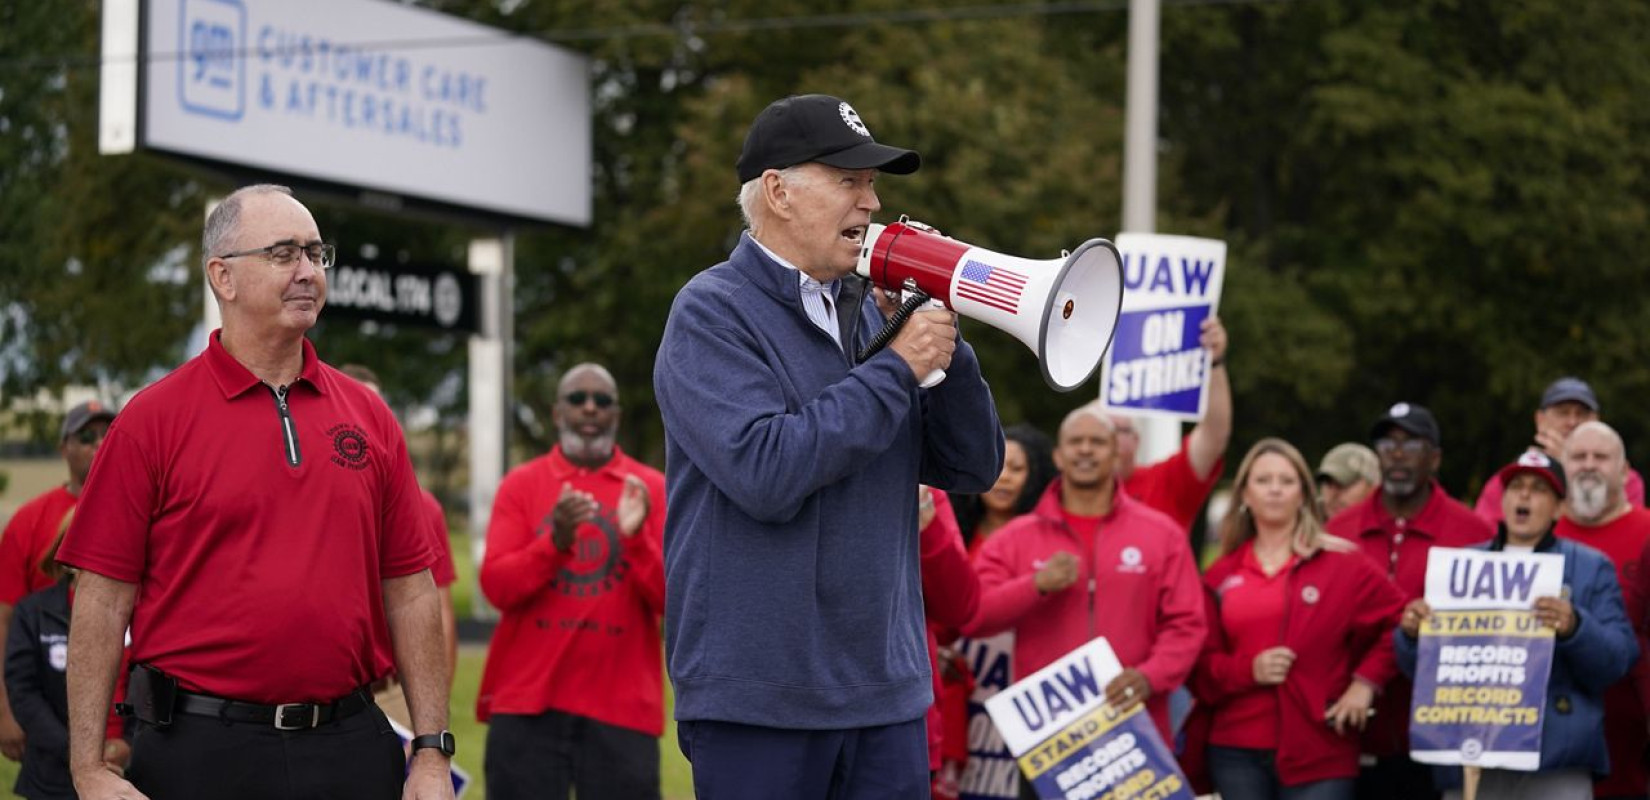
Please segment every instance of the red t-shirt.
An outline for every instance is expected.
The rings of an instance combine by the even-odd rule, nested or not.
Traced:
[[[1639,795],[1650,778],[1640,758],[1647,744],[1645,705],[1647,698],[1641,696],[1640,684],[1647,666],[1642,657],[1629,675],[1606,689],[1604,696],[1604,725],[1611,766],[1609,775],[1595,782],[1595,794],[1601,797]],[[1580,526],[1567,517],[1561,518],[1554,529],[1557,536],[1585,544],[1601,551],[1614,563],[1624,598],[1638,597],[1643,591],[1637,584],[1646,577],[1639,574],[1640,559],[1650,538],[1650,511],[1636,504],[1629,512],[1604,525],[1593,527]],[[1635,603],[1627,603],[1627,611],[1637,630],[1644,625],[1643,610]]]
[[[274,392],[224,350],[215,332],[205,352],[135,396],[112,425],[92,469],[75,518],[58,554],[61,561],[138,587],[131,621],[132,661],[149,664],[177,678],[185,690],[262,703],[331,701],[374,679],[372,642],[375,624],[383,624],[381,580],[416,573],[430,566],[428,523],[399,424],[367,387],[320,362],[308,340],[303,341],[303,371],[288,389],[284,418]]]
[[[490,646],[477,700],[477,718],[484,722],[494,713],[532,715],[554,710],[657,736],[663,733],[663,657],[660,622],[664,606],[662,543],[666,499],[663,474],[619,452],[604,466],[589,471],[567,462],[558,448],[511,471],[499,485],[490,519],[479,585],[501,615]],[[565,485],[591,494],[600,506],[596,520],[579,525],[569,553],[553,546],[553,510]],[[621,537],[617,519],[618,500],[627,474],[644,480],[650,495],[650,515],[632,537]]]
[[[49,587],[54,583],[40,568],[41,561],[58,535],[65,517],[77,502],[76,496],[69,493],[65,487],[59,486],[33,499],[21,507],[8,523],[0,540],[0,602],[13,607],[27,594]]]
[[[1250,662],[1263,651],[1282,645],[1290,567],[1295,561],[1293,554],[1274,575],[1268,576],[1254,555],[1252,540],[1242,546],[1239,567],[1221,586],[1219,612],[1230,650],[1241,661]],[[1278,745],[1279,711],[1277,691],[1273,685],[1257,685],[1226,700],[1217,706],[1209,741],[1214,745],[1274,750]]]
[[[1124,491],[1131,497],[1171,517],[1184,529],[1190,530],[1200,510],[1222,474],[1224,458],[1217,460],[1205,478],[1199,478],[1193,469],[1188,453],[1191,438],[1188,433],[1175,454],[1151,465],[1134,469],[1123,483]]]

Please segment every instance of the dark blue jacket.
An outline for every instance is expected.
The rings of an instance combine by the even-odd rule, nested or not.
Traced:
[[[34,800],[75,799],[68,763],[66,672],[70,606],[67,579],[23,598],[16,607],[7,638],[4,673],[11,708],[26,737],[25,751],[14,790],[17,795]]]
[[[677,720],[714,720],[791,729],[839,729],[909,722],[923,717],[932,697],[919,572],[917,483],[964,493],[984,492],[995,482],[1002,464],[1003,434],[973,350],[960,340],[944,383],[924,391],[903,359],[888,348],[856,365],[854,353],[878,331],[883,319],[858,278],[843,279],[837,299],[845,352],[804,314],[797,273],[771,260],[745,235],[728,260],[693,277],[676,296],[655,363],[655,390],[665,425],[668,507],[665,536],[667,665],[675,690]]]
[[[1535,548],[1536,552],[1564,555],[1564,586],[1577,618],[1576,628],[1569,637],[1557,639],[1543,714],[1540,766],[1541,771],[1585,767],[1598,776],[1609,773],[1609,759],[1604,737],[1602,700],[1605,689],[1625,676],[1639,655],[1637,639],[1627,616],[1613,563],[1597,549],[1569,540],[1556,538],[1550,531]],[[1397,629],[1394,634],[1399,667],[1412,678],[1415,670],[1418,642]],[[1463,781],[1460,767],[1434,767],[1434,782],[1440,791],[1459,787]],[[1495,538],[1473,549],[1503,551],[1507,536],[1504,522]]]

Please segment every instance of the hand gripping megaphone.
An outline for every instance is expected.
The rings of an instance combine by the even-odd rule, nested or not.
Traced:
[[[1034,260],[1002,254],[946,237],[929,226],[903,218],[898,223],[868,225],[856,271],[878,288],[924,294],[960,314],[1012,334],[1037,354],[1045,382],[1060,392],[1072,391],[1093,376],[1112,340],[1120,313],[1123,288],[1120,256],[1111,241],[1094,238],[1056,259]],[[924,385],[938,382],[934,375]]]

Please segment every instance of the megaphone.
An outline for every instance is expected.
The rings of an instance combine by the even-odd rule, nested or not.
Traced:
[[[1121,309],[1123,288],[1121,258],[1112,242],[1095,237],[1056,259],[1035,260],[1006,255],[949,238],[928,226],[902,217],[898,223],[868,225],[856,272],[884,290],[920,291],[960,314],[1012,334],[1037,354],[1045,382],[1057,391],[1070,392],[1093,376],[1114,335]]]

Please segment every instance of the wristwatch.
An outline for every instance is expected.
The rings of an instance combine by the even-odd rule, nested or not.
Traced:
[[[411,749],[414,754],[421,749],[437,749],[450,759],[456,754],[456,739],[450,730],[444,730],[439,733],[416,736],[411,741]]]

